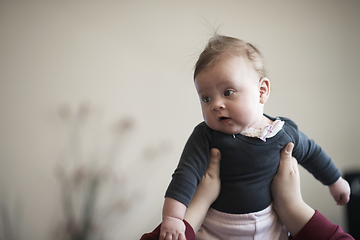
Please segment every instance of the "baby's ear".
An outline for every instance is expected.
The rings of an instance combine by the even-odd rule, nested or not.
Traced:
[[[270,80],[268,78],[264,77],[262,77],[259,81],[259,85],[260,99],[260,103],[264,105],[269,97],[270,93]]]

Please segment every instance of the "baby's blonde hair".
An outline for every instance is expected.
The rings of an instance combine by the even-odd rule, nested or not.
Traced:
[[[197,74],[209,67],[213,66],[223,53],[225,53],[236,56],[244,57],[259,74],[261,78],[266,76],[263,62],[263,58],[261,52],[255,47],[251,44],[239,39],[227,36],[221,35],[215,33],[213,37],[209,39],[208,43],[196,62],[194,74],[194,79],[196,78]]]

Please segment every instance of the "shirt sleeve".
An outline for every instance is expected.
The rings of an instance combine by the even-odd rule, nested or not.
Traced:
[[[185,146],[178,165],[172,176],[172,179],[166,192],[165,197],[169,197],[181,202],[187,206],[188,206],[199,183],[202,177],[205,173],[207,169],[209,162],[209,158],[211,135],[211,129],[207,127],[205,123],[203,122],[196,127],[191,135],[188,140]]]
[[[313,216],[294,238],[288,238],[294,240],[341,240],[354,240],[351,236],[343,231],[341,227],[332,223],[319,212],[315,210],[315,214]]]
[[[315,178],[325,185],[330,185],[334,183],[341,177],[341,171],[337,168],[328,155],[323,149],[312,140],[308,138],[305,134],[298,130],[297,125],[290,120],[288,120],[289,128],[290,135],[294,142],[294,146],[293,155],[303,167],[309,171]]]

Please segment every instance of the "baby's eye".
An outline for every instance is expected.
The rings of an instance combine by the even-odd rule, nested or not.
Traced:
[[[202,98],[203,102],[205,102],[206,103],[210,101],[210,97],[204,97]]]
[[[225,90],[224,92],[224,96],[228,96],[232,95],[235,91],[231,90]]]

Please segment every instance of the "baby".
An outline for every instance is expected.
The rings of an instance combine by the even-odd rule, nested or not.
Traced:
[[[278,167],[280,156],[280,151],[289,141],[294,143],[293,155],[299,163],[325,185],[329,186],[331,194],[337,203],[341,205],[345,204],[349,201],[350,189],[348,183],[341,177],[341,173],[328,156],[323,150],[299,130],[296,124],[288,118],[280,117],[274,118],[264,114],[264,106],[270,94],[270,80],[266,78],[261,54],[254,46],[239,39],[215,34],[199,57],[195,67],[194,78],[195,84],[200,100],[204,121],[195,127],[185,146],[177,168],[166,192],[163,210],[163,220],[161,228],[160,240],[167,239],[185,239],[185,226],[183,222],[185,211],[208,165],[210,148],[218,148],[222,154],[221,165],[221,191],[217,199],[212,205],[204,222],[197,235],[197,239],[229,239],[235,235],[238,239],[255,236],[261,239],[287,239],[287,233],[272,207],[272,199],[270,185]]]

